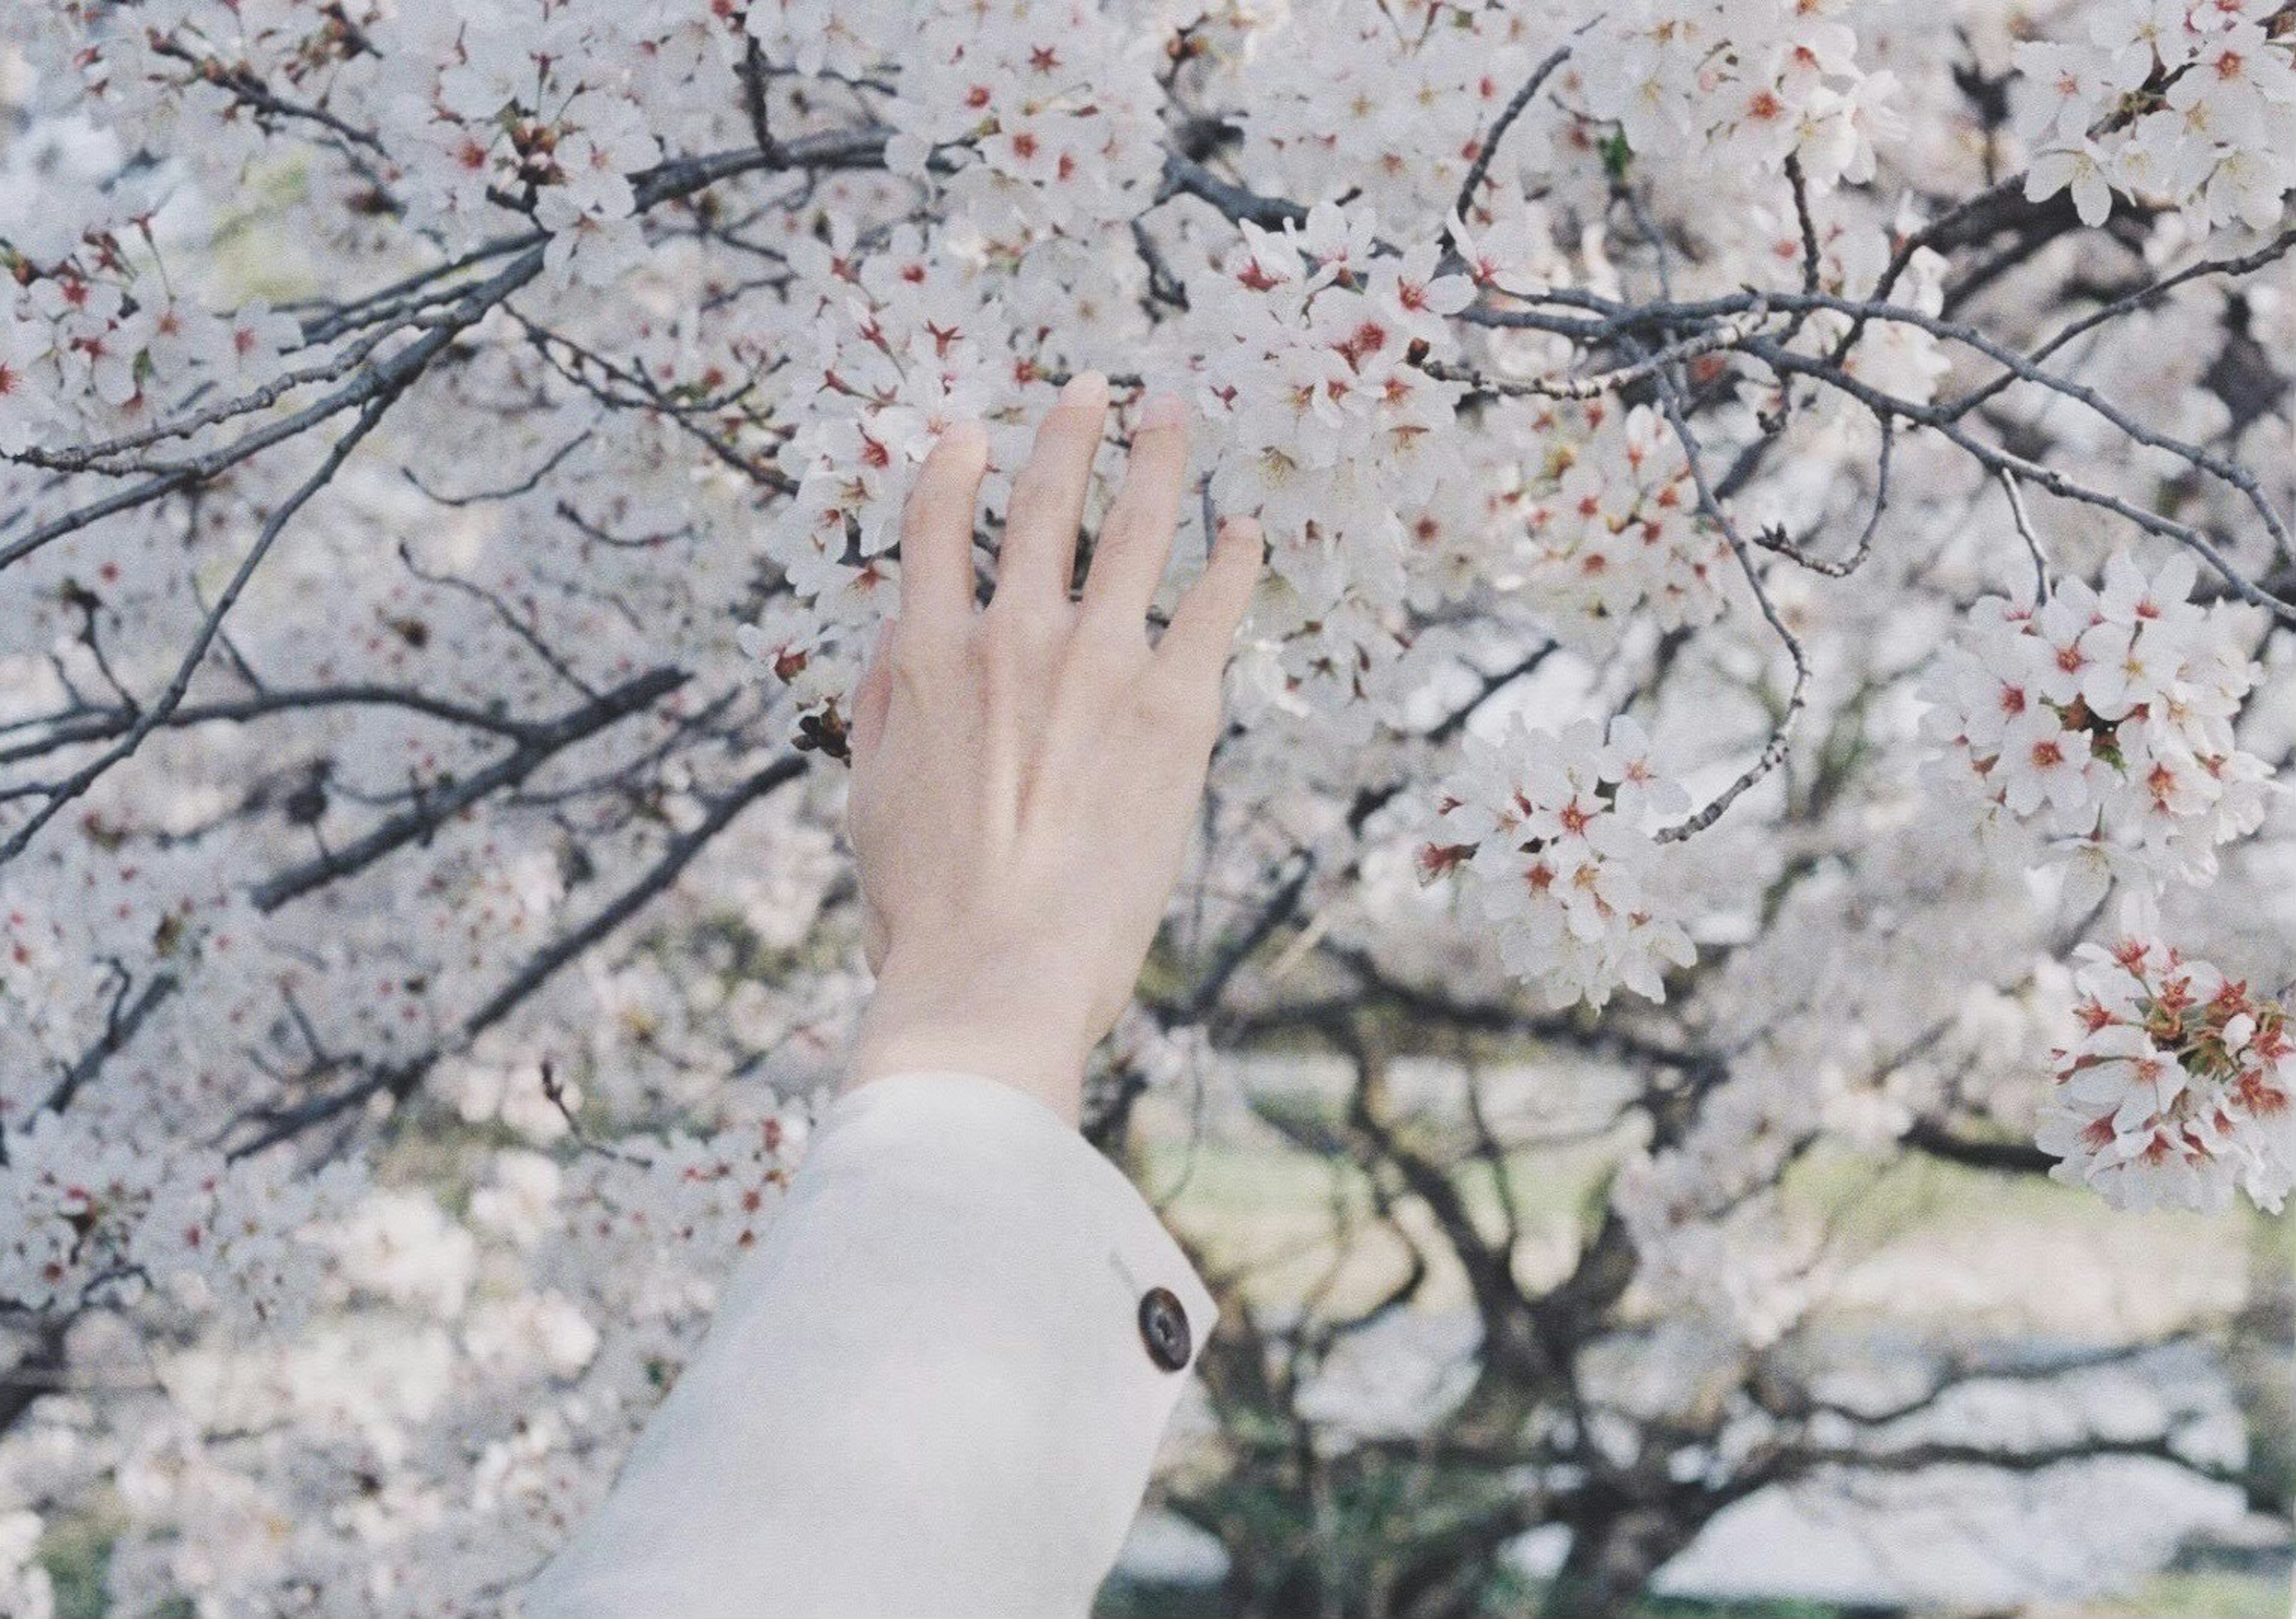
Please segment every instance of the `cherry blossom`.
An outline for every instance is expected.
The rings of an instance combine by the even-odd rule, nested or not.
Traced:
[[[1939,779],[1989,832],[2036,846],[2037,860],[2068,863],[2068,903],[2083,909],[2100,899],[2112,873],[2140,873],[2152,893],[2170,881],[2204,884],[2215,876],[2218,847],[2258,829],[2273,788],[2267,765],[2237,746],[2230,723],[2260,673],[2227,639],[2241,633],[2237,611],[2191,602],[2196,569],[2179,553],[2149,575],[2125,552],[2111,560],[2102,592],[2070,579],[2038,609],[1988,596],[1972,610],[1972,637],[1943,651],[1928,679],[1925,730],[1943,749],[1934,756]]]
[[[1546,461],[1524,495],[1526,584],[1554,617],[1558,632],[1603,642],[1644,612],[1667,628],[1707,624],[1726,609],[1728,549],[1699,507],[1685,455],[1664,418],[1646,405],[1621,412],[1607,401],[1553,405],[1521,424],[1525,438],[1546,447]]]
[[[1499,743],[1464,738],[1465,767],[1439,789],[1436,837],[1419,852],[1420,869],[1429,879],[1456,871],[1482,914],[1499,926],[1497,944],[1505,965],[1534,980],[1555,1006],[1583,999],[1599,1008],[1620,984],[1657,1001],[1664,998],[1661,961],[1687,968],[1695,959],[1690,940],[1669,907],[1661,848],[1652,838],[1654,820],[1688,809],[1687,794],[1654,772],[1642,728],[1622,715],[1603,730],[1584,720],[1560,732],[1534,730],[1525,721]]]
[[[102,1525],[104,1595],[119,1611],[502,1616],[675,1383],[739,1258],[767,1231],[871,985],[840,813],[853,687],[898,599],[900,504],[938,432],[970,416],[991,438],[974,544],[985,585],[1035,422],[1069,376],[1103,371],[1114,403],[1078,548],[1087,565],[1142,403],[1168,389],[1195,413],[1189,496],[1147,632],[1157,636],[1221,515],[1258,516],[1270,557],[1235,649],[1200,837],[1142,989],[1088,1075],[1095,1140],[1358,1005],[1445,1052],[1491,1032],[1620,1098],[1587,1260],[1624,1291],[1568,1315],[1580,1360],[1635,1365],[1726,1492],[1752,1410],[1840,1280],[1779,1188],[1804,1152],[1863,1162],[2038,1137],[2067,1180],[2128,1206],[2279,1200],[2292,1160],[2282,1114],[2292,657],[2287,454],[2296,40],[2276,0],[1888,8],[1823,0],[58,0],[0,15],[0,1358],[59,1386],[0,1423],[0,1610],[41,1612],[53,1548]],[[1586,1477],[1593,1438],[1542,1455],[1539,1477]],[[2116,892],[2169,919],[2101,921]]]
[[[2235,1188],[2276,1213],[2296,1179],[2296,1042],[2290,1037],[2286,1008],[2161,940],[2141,904],[2125,911],[2117,939],[2079,946],[2078,1037],[2054,1053],[2057,1091],[2041,1116],[2040,1146],[2062,1160],[2052,1173],[2061,1180],[2088,1184],[2118,1206],[2221,1208]]]
[[[2114,192],[2185,209],[2204,226],[2270,231],[2283,217],[2284,198],[2296,180],[2296,50],[2267,0],[2202,0],[2187,4],[2117,0],[2086,11],[2086,38],[2021,43],[2015,58],[2025,88],[2016,127],[2035,153],[2025,177],[2026,194],[2036,200],[2069,189],[2083,222],[2101,225],[2112,211]]]

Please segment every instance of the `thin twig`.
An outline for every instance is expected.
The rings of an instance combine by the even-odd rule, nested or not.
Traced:
[[[1998,467],[1994,470],[2006,498],[2016,530],[2025,544],[2033,561],[2036,578],[2036,607],[2046,605],[2051,596],[2047,562],[2038,537],[2029,519],[2014,473],[2008,467]]]

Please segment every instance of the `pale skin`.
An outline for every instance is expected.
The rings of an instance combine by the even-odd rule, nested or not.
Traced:
[[[847,822],[864,901],[865,956],[878,983],[859,1022],[844,1088],[906,1069],[960,1069],[1013,1083],[1077,1124],[1086,1060],[1128,1003],[1181,869],[1222,717],[1222,674],[1263,560],[1260,528],[1248,519],[1222,523],[1208,562],[1152,644],[1147,614],[1171,552],[1188,456],[1187,410],[1177,397],[1147,400],[1136,424],[1126,473],[1100,531],[1080,595],[1070,595],[1078,535],[1108,403],[1106,379],[1088,372],[1075,377],[1041,422],[1029,461],[1015,478],[990,602],[974,606],[973,527],[988,442],[978,422],[956,422],[942,433],[912,487],[899,530],[899,614],[881,636],[856,697]]]

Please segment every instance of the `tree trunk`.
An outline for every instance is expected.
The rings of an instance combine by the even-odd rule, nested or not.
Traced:
[[[2296,1511],[2296,1272],[2276,1222],[2259,1218],[2251,1222],[2247,1296],[2225,1344],[2226,1361],[2249,1443],[2243,1481],[2252,1510],[2287,1517]]]
[[[1663,1511],[1647,1507],[1630,1507],[1611,1516],[1575,1524],[1570,1549],[1542,1607],[1542,1619],[1615,1619],[1643,1594],[1653,1574],[1695,1537]]]

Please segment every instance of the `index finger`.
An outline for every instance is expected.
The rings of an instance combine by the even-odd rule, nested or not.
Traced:
[[[987,431],[978,421],[959,421],[944,429],[921,467],[903,510],[898,544],[900,614],[906,624],[945,626],[964,621],[973,610],[972,521],[987,459]]]
[[[1186,405],[1176,396],[1162,393],[1149,399],[1133,435],[1123,482],[1104,521],[1083,590],[1086,613],[1111,618],[1144,639],[1143,620],[1168,560],[1189,453]]]

